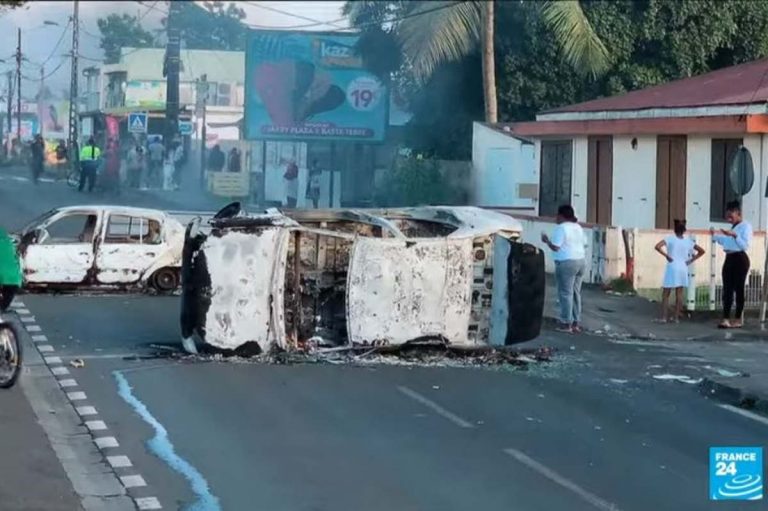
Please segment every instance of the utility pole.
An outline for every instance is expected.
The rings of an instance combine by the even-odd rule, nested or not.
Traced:
[[[202,187],[205,182],[206,158],[206,141],[207,137],[206,116],[208,89],[207,74],[203,74],[197,85],[197,92],[196,105],[198,110],[197,115],[202,117],[202,122],[200,136],[201,137],[200,144],[200,182]]]
[[[166,113],[165,146],[167,155],[171,153],[172,144],[178,132],[179,102],[180,47],[180,31],[178,20],[180,2],[171,0],[167,24],[168,40],[166,51],[166,63],[165,67],[167,84],[166,95]]]
[[[73,34],[72,43],[71,66],[70,102],[69,113],[69,127],[68,140],[69,158],[73,165],[73,169],[77,169],[79,164],[78,131],[78,75],[79,31],[79,1],[75,0],[72,20]]]
[[[18,38],[16,57],[17,70],[17,143],[20,150],[21,138],[21,61],[22,57],[21,50],[21,29],[19,28],[17,32]]]
[[[38,99],[37,104],[38,118],[39,128],[39,132],[42,138],[44,135],[44,120],[45,112],[43,111],[44,103],[44,96],[43,98],[44,90],[44,63],[40,69],[40,86]]]
[[[7,137],[5,147],[5,154],[8,158],[11,154],[10,150],[11,148],[12,119],[13,91],[13,72],[8,70],[7,75],[8,82],[7,105]]]

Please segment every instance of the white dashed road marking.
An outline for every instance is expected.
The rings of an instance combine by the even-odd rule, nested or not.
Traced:
[[[133,466],[130,460],[127,456],[123,455],[119,455],[115,456],[107,456],[107,460],[110,465],[114,468],[125,468]]]
[[[100,431],[108,429],[104,421],[100,420],[93,420],[91,421],[87,421],[85,422],[85,426],[91,431]]]
[[[34,343],[35,342],[48,342],[48,340],[47,336],[41,334],[39,335],[32,335],[31,337]]]
[[[113,437],[97,437],[93,440],[100,449],[110,448],[114,448],[119,447],[118,441]]]
[[[59,366],[51,368],[52,373],[57,376],[69,375],[70,373],[68,369],[68,368],[62,366]]]
[[[547,467],[518,450],[510,448],[503,451],[519,462],[525,465],[551,481],[575,494],[596,508],[605,511],[620,511],[618,507],[611,503],[606,501],[586,490]]]
[[[79,391],[74,391],[76,392],[71,392],[67,393],[68,398],[72,401],[85,400],[87,399],[85,392]]]
[[[124,487],[128,488],[141,487],[146,486],[146,482],[141,475],[129,475],[127,476],[121,476],[120,479]]]
[[[46,345],[38,345],[38,351],[42,353],[48,353],[53,352],[55,351],[54,346],[45,344]]]
[[[146,497],[144,498],[139,498],[135,499],[138,509],[141,511],[158,510],[162,508],[157,498],[153,497]]]
[[[73,387],[77,386],[77,384],[76,380],[72,379],[62,379],[64,380],[59,380],[59,382],[60,386],[64,388]]]
[[[32,332],[41,332],[42,330],[40,326],[36,325],[26,325],[26,330],[31,333]]]
[[[98,413],[94,406],[78,406],[80,407],[75,407],[77,412],[80,416],[84,416],[97,415]]]
[[[20,319],[22,323],[35,323],[36,321],[34,317],[30,316],[20,316]]]
[[[17,308],[15,309],[18,315],[29,315],[31,314],[29,310],[24,308]]]
[[[745,417],[761,423],[768,426],[768,418],[740,408],[731,405],[725,404],[718,404],[719,407]]]
[[[49,357],[44,357],[45,362],[50,366],[51,365],[61,364],[62,363],[62,359],[60,357],[56,356],[47,356]]]
[[[402,393],[425,406],[444,418],[452,422],[456,425],[462,428],[473,428],[474,425],[455,414],[447,410],[438,404],[428,398],[409,388],[404,386],[397,386],[398,390]]]

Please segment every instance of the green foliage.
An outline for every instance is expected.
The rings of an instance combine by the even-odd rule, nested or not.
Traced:
[[[204,2],[201,8],[196,2],[186,1],[179,1],[180,7],[177,21],[182,33],[182,37],[188,49],[224,50],[229,51],[244,51],[247,28],[242,22],[246,16],[244,11],[233,2],[228,3],[220,1]],[[162,19],[163,26],[167,26],[167,19]]]
[[[451,184],[442,175],[439,168],[439,161],[414,156],[401,159],[384,177],[381,183],[377,188],[374,195],[375,205],[382,207],[401,207],[431,205],[451,205],[464,203],[465,198],[463,192]]]
[[[111,14],[104,18],[97,19],[97,24],[101,34],[100,47],[104,50],[106,63],[115,63],[119,61],[121,50],[124,47],[133,47],[140,48],[153,46],[155,41],[153,35],[142,27],[138,18],[127,14]]]

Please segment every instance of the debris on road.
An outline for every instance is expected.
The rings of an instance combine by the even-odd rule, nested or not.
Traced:
[[[83,359],[78,358],[70,361],[70,365],[75,368],[81,368],[85,367],[85,363]]]

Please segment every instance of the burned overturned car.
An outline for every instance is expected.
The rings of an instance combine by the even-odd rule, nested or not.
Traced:
[[[276,349],[293,350],[310,346],[331,347],[354,346],[390,346],[427,341],[440,341],[451,347],[503,346],[537,338],[541,326],[545,285],[543,253],[535,247],[520,242],[521,224],[507,215],[470,207],[427,207],[381,210],[271,210],[262,214],[244,215],[234,203],[211,219],[209,230],[195,220],[187,227],[182,262],[181,330],[185,349],[194,353],[203,348],[250,355]]]

